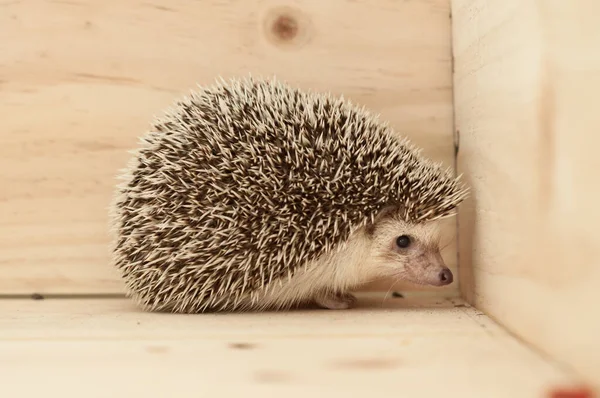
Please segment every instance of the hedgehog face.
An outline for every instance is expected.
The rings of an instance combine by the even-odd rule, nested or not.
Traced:
[[[440,239],[439,226],[437,221],[420,224],[411,224],[394,217],[388,217],[377,222],[372,231],[373,251],[372,256],[375,260],[374,266],[380,269],[380,272],[386,276],[392,276],[410,282],[423,285],[442,286],[452,283],[453,275],[441,256],[439,243]]]

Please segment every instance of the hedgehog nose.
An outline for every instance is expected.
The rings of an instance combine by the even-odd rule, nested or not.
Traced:
[[[452,283],[453,281],[453,275],[450,269],[446,268],[444,268],[439,272],[438,277],[442,285],[447,285]]]

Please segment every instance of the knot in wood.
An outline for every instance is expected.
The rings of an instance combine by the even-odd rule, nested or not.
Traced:
[[[307,43],[309,39],[310,27],[310,19],[299,10],[288,7],[278,7],[267,12],[264,25],[265,33],[268,40],[273,44],[281,48],[295,48],[300,47]]]
[[[288,15],[279,15],[275,20],[272,28],[273,34],[281,40],[286,41],[292,40],[295,36],[296,37],[299,29],[298,25],[298,21],[292,16]]]

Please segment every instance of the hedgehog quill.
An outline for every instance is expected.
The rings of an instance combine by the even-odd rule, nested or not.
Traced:
[[[236,311],[285,310],[311,301],[326,309],[350,309],[356,300],[351,290],[373,279],[388,276],[424,285],[441,286],[454,281],[439,252],[439,220],[454,215],[455,208],[466,198],[468,190],[447,168],[424,157],[406,138],[401,138],[379,117],[341,97],[298,89],[278,80],[248,77],[218,81],[190,93],[153,122],[123,172],[111,206],[112,260],[125,282],[128,296],[146,311],[189,313]]]

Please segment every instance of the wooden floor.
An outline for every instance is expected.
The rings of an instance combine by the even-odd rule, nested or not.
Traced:
[[[384,304],[380,298],[364,297],[356,309],[348,311],[307,310],[284,313],[191,316],[141,313],[125,299],[90,299],[0,300],[0,395],[4,397],[252,397],[272,396],[291,397],[482,397],[523,398],[546,397],[549,388],[571,381],[566,373],[522,344],[477,310],[453,299],[415,298],[390,298]]]

